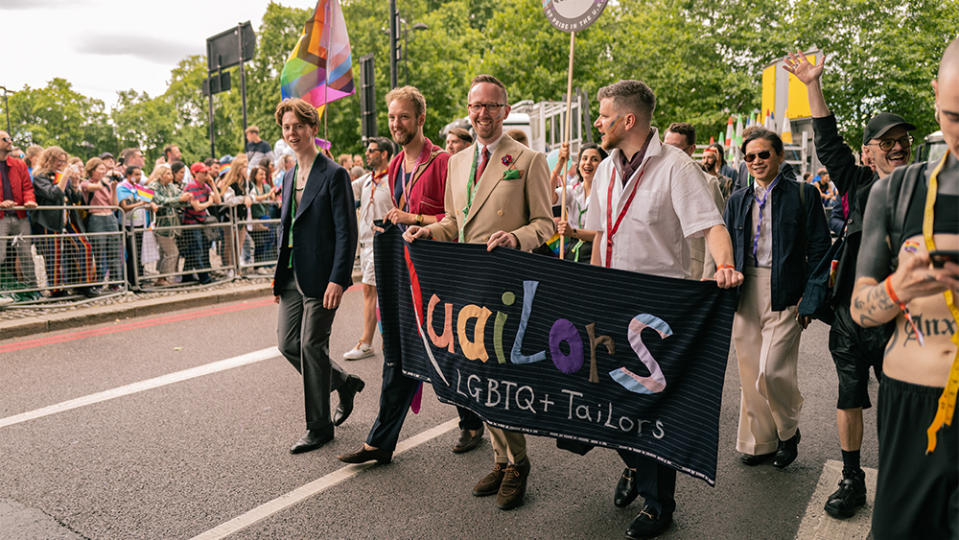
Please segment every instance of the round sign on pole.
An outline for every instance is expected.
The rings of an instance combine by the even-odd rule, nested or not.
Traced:
[[[542,0],[543,7],[547,18],[554,27],[565,32],[580,32],[592,24],[601,14],[608,0]]]

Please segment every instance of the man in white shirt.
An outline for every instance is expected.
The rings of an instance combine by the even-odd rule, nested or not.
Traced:
[[[639,81],[626,80],[602,88],[598,94],[600,109],[595,125],[601,133],[603,147],[613,151],[599,166],[591,190],[591,204],[586,216],[586,228],[597,231],[591,262],[598,265],[655,275],[684,279],[690,278],[690,258],[687,238],[705,235],[707,248],[719,267],[713,276],[719,287],[728,288],[742,284],[743,276],[733,268],[733,256],[730,238],[708,190],[701,168],[679,149],[660,143],[657,129],[650,127],[655,106],[655,95],[647,85]],[[645,500],[644,507],[625,532],[628,538],[654,537],[666,531],[673,519],[676,470],[635,453],[619,451],[627,466],[615,490],[614,504],[624,507],[641,494]]]
[[[377,296],[373,257],[374,220],[384,220],[388,211],[393,207],[388,180],[388,166],[392,153],[392,145],[389,140],[381,137],[374,137],[369,140],[366,152],[367,162],[371,172],[364,175],[354,182],[354,190],[359,207],[359,248],[364,298],[364,330],[359,342],[354,348],[343,355],[345,360],[357,360],[373,356],[372,341],[376,326],[376,304]]]

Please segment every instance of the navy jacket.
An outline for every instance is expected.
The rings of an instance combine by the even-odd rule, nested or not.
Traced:
[[[797,304],[803,292],[810,271],[826,253],[831,242],[818,190],[809,184],[799,184],[788,175],[780,178],[772,193],[772,254],[771,277],[771,310],[780,311]],[[752,220],[752,207],[754,199],[754,185],[733,192],[725,208],[724,219],[732,240],[736,269],[742,271],[746,261],[747,253],[751,255],[752,243],[755,230]],[[800,208],[800,189],[805,190],[804,207]]]
[[[318,154],[295,214],[295,225],[290,212],[296,181],[293,168],[283,176],[281,224],[282,234],[273,287],[274,294],[278,296],[289,280],[295,277],[303,294],[308,297],[322,298],[330,281],[346,288],[352,283],[352,273],[358,233],[353,193],[348,172],[322,154]],[[291,251],[289,247],[289,238],[291,223],[293,228],[292,270],[289,266]]]

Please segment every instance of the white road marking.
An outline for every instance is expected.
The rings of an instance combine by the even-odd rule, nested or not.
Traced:
[[[323,491],[354,477],[363,471],[375,465],[375,461],[366,464],[348,465],[284,494],[199,535],[195,536],[192,540],[219,540],[252,525],[257,522],[305,500]],[[458,419],[454,418],[402,441],[397,446],[394,452],[394,456],[423,444],[453,429],[458,426]]]
[[[871,529],[871,518],[875,497],[877,469],[864,468],[866,475],[867,501],[865,505],[859,508],[853,517],[843,520],[834,519],[825,512],[824,506],[829,495],[835,491],[841,478],[842,462],[828,459],[824,466],[816,488],[811,498],[796,535],[796,540],[863,540],[869,537]]]
[[[172,384],[226,370],[251,364],[279,356],[279,350],[274,346],[215,362],[145,380],[84,396],[52,405],[0,419],[0,429],[5,427],[78,408]]]

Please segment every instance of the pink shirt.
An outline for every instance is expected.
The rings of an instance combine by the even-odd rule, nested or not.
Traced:
[[[87,191],[88,187],[94,184],[88,180],[84,180],[81,184],[81,188],[84,193],[90,193],[90,197],[88,205],[93,206],[116,206],[113,190],[110,185],[101,181],[100,186],[97,190],[91,193]],[[95,215],[109,215],[113,213],[113,210],[105,209],[94,209],[89,212]]]

